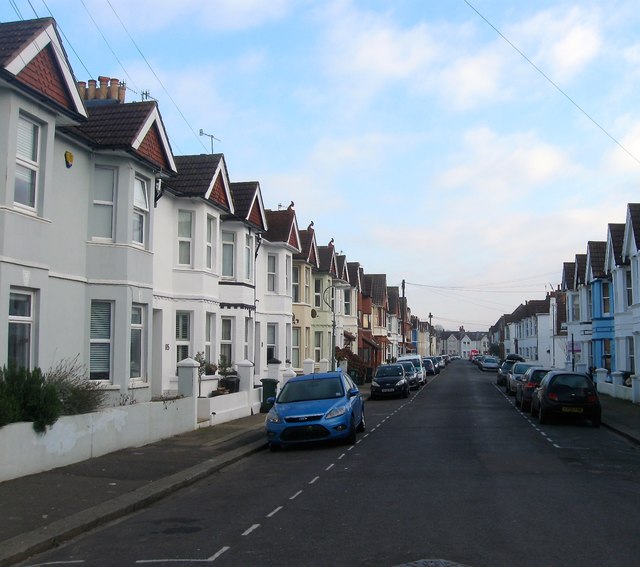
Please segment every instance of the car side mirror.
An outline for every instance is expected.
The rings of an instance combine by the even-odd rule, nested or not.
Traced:
[[[275,402],[276,397],[272,396],[268,398],[267,399],[267,404],[273,405]]]
[[[349,398],[356,396],[360,393],[358,388],[352,388],[348,390],[347,394]]]

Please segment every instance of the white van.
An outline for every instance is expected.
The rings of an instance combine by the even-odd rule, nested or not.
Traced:
[[[408,360],[412,362],[416,368],[418,383],[422,385],[426,384],[426,373],[423,365],[421,356],[417,354],[410,354],[398,357],[398,362],[404,361]]]

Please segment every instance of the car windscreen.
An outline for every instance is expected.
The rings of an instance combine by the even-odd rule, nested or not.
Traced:
[[[542,379],[549,371],[550,370],[537,370],[532,372],[530,378],[528,379],[532,382],[539,383]]]
[[[516,363],[513,368],[513,373],[516,374],[524,374],[528,368],[532,367],[532,364]]]
[[[485,357],[483,360],[483,362],[493,363],[497,363],[497,359],[496,359],[492,357]]]
[[[413,372],[415,372],[415,368],[412,362],[408,361],[405,361],[400,363],[406,371]]]
[[[392,366],[381,366],[377,368],[375,376],[377,377],[400,376],[404,373],[401,367],[397,365]]]
[[[329,379],[295,381],[287,382],[277,398],[277,402],[282,403],[287,403],[305,401],[320,399],[329,399],[342,397],[344,393],[340,378],[327,378]]]

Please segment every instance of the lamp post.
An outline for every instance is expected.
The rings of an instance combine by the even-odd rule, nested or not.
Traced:
[[[430,311],[428,316],[429,322],[429,354],[431,357],[432,353],[432,317],[433,317],[431,312]]]
[[[336,344],[336,290],[349,287],[349,285],[336,283],[327,286],[323,293],[323,301],[330,309],[332,313],[332,341],[331,348],[332,370],[337,370],[337,358],[335,354]],[[331,296],[330,300],[327,299],[327,295],[331,289]]]

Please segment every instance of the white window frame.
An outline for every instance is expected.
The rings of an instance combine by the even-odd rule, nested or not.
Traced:
[[[285,258],[285,292],[287,295],[291,295],[291,291],[292,269],[292,258],[288,254]]]
[[[134,181],[134,186],[132,228],[132,240],[133,244],[144,247],[146,246],[147,239],[149,203],[148,181],[140,176],[135,176]]]
[[[322,282],[320,278],[316,278],[314,281],[314,308],[322,308]]]
[[[301,327],[292,327],[291,354],[291,362],[293,368],[301,368],[300,346],[301,332]]]
[[[601,285],[602,293],[602,315],[609,315],[611,312],[611,292],[612,288],[611,283],[607,280],[603,280]]]
[[[178,265],[183,266],[193,266],[193,222],[194,216],[193,211],[185,210],[178,210],[178,224],[177,228],[178,238]]]
[[[40,169],[40,148],[42,132],[42,126],[33,120],[20,113],[18,119],[18,123],[16,145],[16,166],[14,182],[14,203],[17,207],[26,209],[31,212],[36,212],[39,199]],[[29,195],[27,202],[18,199],[16,192],[20,172],[26,170],[31,178],[27,183],[29,187],[28,191]],[[22,182],[26,181],[25,177],[21,176]],[[29,132],[25,129],[28,128]]]
[[[215,356],[214,348],[215,342],[215,313],[207,312],[205,316],[205,359],[210,363],[217,364],[217,359]]]
[[[130,345],[130,379],[142,381],[146,381],[145,354],[146,333],[145,328],[146,310],[146,306],[142,304],[132,304],[131,312]],[[138,365],[139,369],[136,376],[134,369],[134,359],[138,357]],[[135,345],[134,338],[135,335],[139,335],[139,344]],[[134,348],[138,351],[134,353]],[[135,316],[139,313],[139,317]]]
[[[229,358],[225,361],[229,365],[233,364],[233,318],[227,317],[222,317],[221,320],[220,347],[220,359],[224,356]]]
[[[192,333],[191,329],[192,319],[192,312],[188,311],[176,311],[175,326],[176,362],[178,363],[186,358],[190,357],[192,351],[191,344],[191,339]]]
[[[274,323],[268,323],[266,331],[266,356],[267,362],[273,358],[278,359],[278,325]]]
[[[311,273],[311,267],[305,267],[304,272],[304,302],[306,305],[310,305],[311,298],[310,294],[311,278],[312,278]]]
[[[105,382],[110,382],[112,378],[113,366],[113,340],[114,318],[114,305],[112,301],[95,299],[91,301],[90,318],[90,363],[89,365],[90,379]],[[91,351],[95,348],[101,350],[105,348],[108,350],[107,356],[101,355],[101,358],[106,360],[108,367],[106,371],[107,377],[102,376],[94,377],[94,372],[101,374],[106,372],[102,369],[96,371],[91,368],[91,361],[93,357]],[[104,324],[108,318],[108,333],[100,332],[96,325],[101,322]],[[103,308],[108,307],[108,313],[101,314],[97,312],[98,305]],[[98,317],[101,316],[102,322]]]
[[[92,228],[93,232],[92,236],[93,240],[113,241],[115,232],[115,200],[117,180],[117,168],[101,165],[97,165],[94,170],[93,213],[93,219]],[[96,227],[100,226],[100,222],[102,219],[102,215],[98,215],[98,211],[107,211],[108,209],[111,219],[108,234],[96,234]],[[107,178],[102,176],[108,172],[111,176],[111,196],[108,195],[108,189],[102,194],[98,195],[98,189],[107,188],[108,182]],[[103,188],[99,180],[107,181]]]
[[[322,358],[323,341],[323,337],[324,333],[321,331],[314,331],[314,360],[317,364]]]
[[[244,358],[246,360],[250,360],[250,350],[249,352],[250,344],[252,323],[252,319],[248,317],[245,317],[244,336],[244,346],[243,344]]]
[[[300,268],[297,266],[292,266],[292,301],[295,303],[300,303]]]
[[[626,307],[631,307],[633,304],[633,281],[631,269],[625,269],[625,281],[626,303]]]
[[[310,358],[311,346],[311,328],[309,327],[305,327],[305,336],[304,351],[305,359],[309,359]]]
[[[14,288],[10,288],[10,295],[8,325],[8,336],[10,342],[12,335],[11,328],[17,329],[26,327],[27,333],[18,333],[13,336],[18,337],[23,337],[21,340],[26,336],[27,343],[26,348],[26,366],[18,364],[16,360],[10,360],[11,350],[9,347],[7,354],[9,363],[13,363],[19,366],[23,366],[29,370],[32,368],[34,357],[33,347],[34,343],[34,336],[35,320],[34,316],[35,298],[34,292],[22,289]],[[13,301],[11,296],[20,296],[23,302],[26,298],[26,304],[28,308],[28,313],[24,314],[19,314],[12,310]]]
[[[253,257],[253,238],[251,234],[245,234],[245,276],[246,280],[251,281],[253,272],[252,273]]]
[[[267,291],[274,293],[277,291],[277,256],[274,254],[267,254]]]
[[[635,374],[635,347],[634,336],[629,336],[631,337],[626,337],[627,357],[627,370],[633,374]]]
[[[349,316],[353,315],[352,314],[352,300],[351,302],[352,294],[352,290],[350,289],[346,289],[343,291],[344,307],[344,315]]]
[[[221,275],[225,278],[231,278],[235,277],[235,232],[223,231],[222,234],[222,258]]]
[[[206,245],[205,252],[206,256],[205,261],[205,265],[208,270],[213,270],[215,263],[215,252],[216,230],[216,217],[207,214],[206,229]]]

